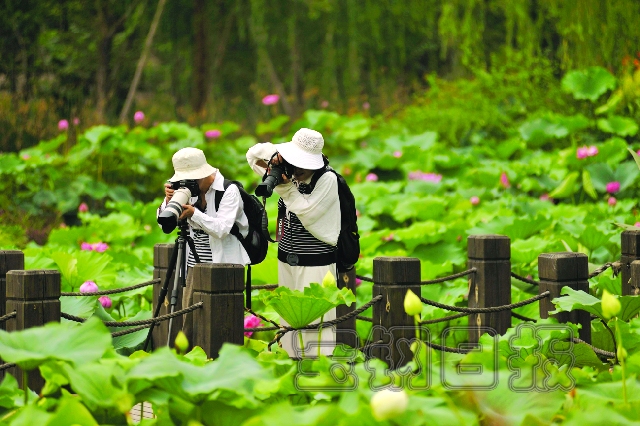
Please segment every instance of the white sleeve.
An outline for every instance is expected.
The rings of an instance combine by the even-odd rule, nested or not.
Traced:
[[[256,163],[262,159],[267,164],[271,158],[277,151],[275,147],[276,146],[269,142],[265,142],[256,144],[247,151],[246,156],[248,162],[251,167],[258,175],[262,177],[267,170],[263,167],[260,166]]]
[[[194,215],[188,220],[189,224],[195,228],[203,230],[208,234],[217,238],[222,238],[229,234],[233,226],[238,215],[238,211],[243,209],[243,204],[239,190],[236,185],[229,185],[220,201],[219,207],[217,211],[217,217],[212,217],[197,209],[195,209]],[[209,208],[215,208],[212,204]]]

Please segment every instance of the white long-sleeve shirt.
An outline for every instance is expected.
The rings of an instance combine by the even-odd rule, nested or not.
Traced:
[[[311,194],[301,194],[293,182],[278,185],[274,189],[284,201],[288,211],[295,213],[302,224],[315,238],[328,244],[336,246],[341,227],[341,217],[336,174],[328,172],[323,174],[317,182]],[[262,159],[266,164],[277,150],[277,146],[268,142],[255,145],[249,149],[246,155],[248,163],[259,176],[263,176],[266,169],[257,164]]]
[[[229,233],[235,222],[242,236],[246,238],[249,228],[248,220],[243,210],[244,206],[240,193],[236,185],[231,185],[224,191],[224,176],[217,170],[213,183],[205,195],[207,206],[207,214],[195,208],[194,216],[186,220],[190,226],[189,233],[193,237],[193,228],[203,230],[208,234],[212,255],[212,263],[229,263],[246,265],[250,263],[249,257],[237,237]],[[217,213],[214,208],[216,190],[224,192]],[[158,210],[158,215],[166,208],[166,198]],[[197,197],[193,197],[189,200],[192,205],[196,202]],[[187,244],[187,258],[190,249]]]

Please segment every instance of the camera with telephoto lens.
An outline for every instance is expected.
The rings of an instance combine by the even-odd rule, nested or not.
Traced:
[[[162,227],[164,233],[169,234],[175,229],[178,223],[178,219],[182,213],[184,204],[188,204],[191,197],[199,193],[199,188],[197,180],[190,179],[188,180],[184,180],[172,182],[168,181],[171,185],[171,188],[175,190],[174,194],[164,210],[158,217],[157,221]]]
[[[272,195],[274,187],[284,182],[282,176],[284,174],[289,179],[293,178],[294,166],[282,159],[279,164],[273,164],[273,159],[278,155],[277,151],[271,158],[268,165],[268,172],[263,177],[263,182],[256,186],[255,195],[262,197],[269,197]]]

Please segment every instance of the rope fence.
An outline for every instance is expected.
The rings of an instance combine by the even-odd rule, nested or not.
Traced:
[[[141,325],[143,326],[136,327],[129,329],[119,331],[111,334],[112,337],[117,337],[133,333],[142,330],[146,329],[150,327],[150,325]]]
[[[373,322],[373,320],[372,318],[358,315],[356,318],[358,320],[369,322]]]
[[[615,353],[613,352],[606,351],[595,347],[581,339],[577,338],[572,338],[573,343],[583,343],[589,346],[596,354],[604,356],[608,358],[615,359],[617,358]]]
[[[60,296],[97,296],[114,294],[128,291],[144,287],[158,283],[162,281],[159,279],[155,279],[150,281],[149,281],[138,284],[132,286],[115,289],[93,292],[62,292]]]
[[[537,320],[522,315],[512,311],[511,315],[513,317],[523,321],[533,322],[537,322]]]
[[[6,363],[1,365],[0,366],[0,371],[3,371],[16,366],[16,364],[14,363]]]
[[[154,323],[162,322],[162,321],[182,315],[203,307],[204,302],[199,302],[193,305],[192,305],[187,308],[167,314],[146,320],[130,321],[103,321],[104,325],[108,327],[121,327],[140,326],[144,325],[149,326]],[[88,319],[62,312],[60,317],[73,321],[83,323]]]
[[[0,317],[0,323],[8,320],[17,316],[17,312],[15,311],[12,312]]]
[[[470,314],[481,313],[487,313],[498,312],[508,310],[526,305],[550,296],[549,290],[544,292],[531,298],[512,304],[494,307],[474,308],[466,308],[447,305],[443,304],[420,297],[421,301],[426,304],[443,309],[452,311],[463,312]]]
[[[449,321],[459,318],[464,317],[470,315],[467,313],[460,313],[458,314],[457,314],[440,318],[428,320],[420,321],[419,324],[422,325],[426,325]]]
[[[529,284],[534,285],[538,285],[540,284],[539,281],[535,281],[535,280],[524,277],[521,276],[513,272],[511,272],[511,277],[515,278],[515,279],[523,282]]]
[[[599,275],[605,271],[610,268],[612,269],[612,273],[614,278],[620,273],[622,269],[623,263],[619,261],[614,262],[608,262],[596,269],[591,273],[589,274],[589,278],[593,278]]]
[[[251,286],[251,290],[264,290],[275,289],[279,287],[279,285],[277,284],[268,284],[266,285],[261,285]]]
[[[470,349],[454,348],[437,344],[423,340],[422,342],[423,342],[428,346],[434,349],[439,350],[443,352],[455,353],[460,354],[466,354],[470,352],[475,349]]]
[[[476,273],[477,269],[475,267],[465,271],[431,280],[426,280],[419,283],[421,285],[427,285],[436,284],[444,282],[462,277]],[[368,277],[359,275],[356,275],[356,278],[360,279],[367,282],[374,282],[373,278]]]

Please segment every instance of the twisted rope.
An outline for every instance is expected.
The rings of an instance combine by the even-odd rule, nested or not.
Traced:
[[[423,341],[425,344],[434,349],[439,350],[445,352],[461,354],[466,354],[473,350],[474,349],[464,349],[454,348],[446,346],[440,345],[426,341]]]
[[[288,326],[281,326],[281,329],[277,332],[275,337],[268,345],[269,351],[273,344],[279,342],[282,337],[288,332],[298,330],[316,330],[322,328],[327,328],[357,316],[382,299],[383,295],[378,295],[359,308],[349,313],[330,321],[304,326],[303,327],[295,328]]]
[[[1,365],[0,366],[0,371],[3,371],[16,366],[16,364],[14,363],[6,363]]]
[[[0,318],[0,322],[4,322],[9,319],[13,318],[17,316],[17,312],[15,311],[12,312],[1,317]]]
[[[128,287],[121,288],[87,293],[83,292],[62,292],[60,296],[94,296],[107,295],[119,293],[124,292],[151,285],[162,282],[160,279],[155,279],[150,281],[149,281]]]
[[[617,355],[613,352],[606,351],[595,347],[581,339],[577,338],[572,338],[573,343],[583,343],[587,345],[597,354],[602,355],[608,358],[615,359]]]
[[[355,319],[360,320],[368,322],[373,322],[373,320],[372,318],[358,315],[358,316],[355,317],[357,318]]]
[[[511,277],[512,277],[520,281],[533,285],[537,285],[541,284],[539,282],[529,278],[523,277],[513,272],[511,272]]]
[[[524,316],[512,311],[511,313],[512,317],[514,317],[523,321],[536,322],[537,322],[537,320]]]
[[[465,308],[447,305],[443,304],[420,297],[420,299],[423,303],[443,309],[459,312],[463,312],[471,314],[478,313],[485,313],[498,312],[508,310],[526,305],[547,297],[551,294],[548,290],[531,298],[512,304],[495,307],[475,308]]]
[[[154,318],[145,320],[131,321],[103,321],[104,325],[108,327],[124,327],[145,325],[149,325],[182,315],[203,307],[204,302],[199,302],[190,306],[190,307]],[[62,312],[61,317],[65,319],[82,323],[87,319]]]
[[[420,321],[419,324],[422,325],[434,324],[436,323],[448,321],[463,317],[470,315],[466,313],[460,313],[458,314],[457,314],[440,318],[429,320]]]
[[[116,332],[115,332],[110,335],[113,337],[118,337],[124,335],[133,333],[142,330],[146,329],[150,327],[150,325],[141,325],[143,326],[136,327],[129,329]]]
[[[439,278],[431,280],[422,281],[421,280],[420,285],[427,285],[441,283],[450,280],[476,273],[477,269],[475,267],[468,270],[462,272]]]
[[[249,308],[245,307],[244,310],[257,317],[264,321],[272,324],[278,328],[282,328],[282,326],[271,320],[257,313]]]
[[[596,269],[591,273],[589,274],[589,278],[592,278],[597,276],[604,272],[606,270],[610,268],[612,268],[612,273],[614,278],[619,274],[621,270],[623,265],[621,261],[618,261],[614,262],[608,262],[606,263],[602,266]]]
[[[374,346],[383,343],[383,340],[379,340],[375,342],[374,342],[364,345],[361,347],[357,348],[359,351],[364,352],[368,350]]]
[[[272,331],[280,329],[280,327],[274,327],[276,326],[272,327],[264,327],[248,328],[244,328],[244,332],[255,332],[268,331]]]
[[[279,287],[279,285],[277,284],[270,284],[268,285],[263,285],[251,286],[251,290],[272,289],[274,289]]]
[[[374,282],[372,278],[364,276],[358,275],[356,275],[356,278],[366,282]]]

